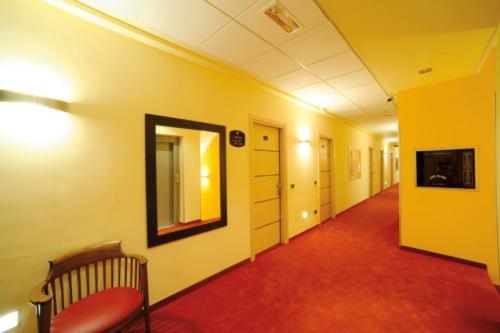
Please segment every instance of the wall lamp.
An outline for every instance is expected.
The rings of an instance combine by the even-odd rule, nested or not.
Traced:
[[[311,133],[308,127],[303,126],[301,127],[300,127],[298,131],[298,135],[297,135],[299,143],[307,143],[311,142]]]
[[[60,111],[69,112],[69,103],[60,100],[44,97],[16,92],[5,90],[0,89],[0,102],[16,102],[31,103],[46,107],[50,109],[58,110]]]

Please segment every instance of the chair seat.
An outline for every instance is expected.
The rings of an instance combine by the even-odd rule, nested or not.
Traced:
[[[92,333],[103,332],[113,327],[121,322],[135,311],[141,308],[143,303],[143,296],[138,290],[127,287],[115,287],[95,293],[76,302],[62,311],[53,318],[51,324],[51,333]]]

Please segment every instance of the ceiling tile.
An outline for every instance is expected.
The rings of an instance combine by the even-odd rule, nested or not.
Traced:
[[[212,37],[206,41],[198,48],[235,65],[239,65],[271,49],[273,47],[237,23],[233,21]]]
[[[257,0],[206,0],[224,12],[232,17],[235,17],[250,7]]]
[[[377,106],[378,107],[387,104],[387,97],[385,93],[381,87],[377,83],[373,83],[349,89],[343,91],[344,94],[363,107]]]
[[[97,10],[116,18],[131,19],[136,19],[140,11],[144,6],[147,0],[78,0],[82,3]]]
[[[319,25],[327,20],[321,11],[317,6],[313,0],[283,0],[279,1],[294,15],[303,28],[291,33],[287,33],[271,19],[265,15],[263,11],[272,1],[268,0],[259,0],[252,6],[236,18],[238,21],[274,45],[278,45],[299,35],[310,29]]]
[[[374,117],[368,113],[365,112],[361,110],[361,111],[354,112],[350,114],[346,118],[362,126],[367,123],[372,122],[374,121]]]
[[[320,82],[320,79],[306,70],[302,68],[301,69],[288,73],[271,80],[271,83],[287,91],[289,91],[301,88],[310,85],[314,83]]]
[[[328,80],[327,82],[335,88],[339,90],[343,90],[375,82],[375,80],[366,68],[358,71],[350,73]]]
[[[279,46],[279,48],[304,65],[307,65],[343,52],[349,50],[349,46],[330,22],[326,22],[321,25]]]
[[[346,107],[349,103],[349,101],[334,89],[324,82],[319,83],[315,84],[292,91],[292,94],[303,100],[319,107],[324,108],[330,110],[334,110],[340,108]]]
[[[139,23],[147,28],[161,34],[170,39],[176,40],[192,46],[197,46],[214,34],[231,21],[230,18],[209,4],[202,0],[149,0],[142,10],[138,18]]]
[[[310,65],[308,67],[310,70],[321,78],[326,80],[359,70],[364,68],[364,65],[362,63],[354,53],[354,52],[350,50],[327,59]]]
[[[276,49],[271,50],[255,58],[250,60],[242,65],[242,68],[267,80],[271,79],[292,71],[301,67],[299,65],[284,54]]]

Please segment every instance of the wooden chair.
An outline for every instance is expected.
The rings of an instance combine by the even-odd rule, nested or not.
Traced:
[[[139,255],[128,255],[122,252],[120,240],[86,248],[49,261],[50,267],[46,280],[34,289],[30,297],[30,302],[36,306],[38,333],[77,332],[117,332],[124,328],[140,315],[144,315],[146,332],[150,331],[147,269],[147,259]]]

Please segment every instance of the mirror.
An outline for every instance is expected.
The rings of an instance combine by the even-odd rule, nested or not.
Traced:
[[[224,126],[146,114],[146,172],[148,223],[148,247],[154,246],[222,227],[227,225],[226,210],[225,130]]]

